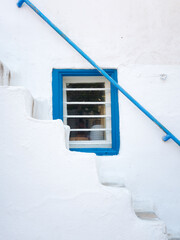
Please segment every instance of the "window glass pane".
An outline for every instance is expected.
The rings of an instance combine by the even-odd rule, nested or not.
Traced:
[[[98,82],[100,83],[96,82],[98,83],[66,83],[66,88],[103,88],[105,87],[105,83]]]
[[[68,91],[66,92],[67,96],[67,102],[105,102],[105,92],[104,90],[102,91]]]
[[[63,89],[64,106],[63,110],[64,116],[64,120],[65,124],[69,125],[71,129],[70,132],[70,148],[112,148],[112,141],[111,137],[112,133],[111,128],[111,97],[110,84],[104,77],[100,76],[69,76],[67,77],[63,77]]]
[[[68,118],[67,121],[67,125],[69,125],[71,129],[81,129],[85,128],[83,129],[99,128],[103,128],[107,127],[105,125],[105,118],[82,118],[84,119],[80,118]]]
[[[102,140],[106,140],[106,132],[104,131],[79,131],[75,132],[71,132],[70,135],[70,140],[73,141],[87,141]]]
[[[76,105],[72,105],[68,104],[67,107],[67,114],[70,115],[104,115],[106,114],[105,109],[105,105],[82,105],[80,104]]]

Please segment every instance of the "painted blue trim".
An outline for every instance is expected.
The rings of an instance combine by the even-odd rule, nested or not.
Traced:
[[[165,137],[164,135],[162,139],[164,139],[162,140],[166,142],[167,141],[171,138],[169,135],[166,135]]]
[[[59,116],[63,116],[63,93],[61,91],[62,87],[62,77],[59,73],[58,71],[53,71],[52,74],[52,90],[53,94],[52,96],[53,112],[53,119],[57,119],[62,118]],[[61,81],[57,81],[57,79],[60,79]]]
[[[53,93],[52,97],[53,105],[53,119],[59,119],[63,120],[63,77],[66,76],[101,76],[101,74],[95,69],[53,69],[52,76],[52,89]],[[111,83],[111,115],[112,137],[112,148],[75,148],[69,149],[73,151],[86,152],[92,152],[97,154],[98,155],[117,155],[119,152],[120,144],[119,123],[119,112],[118,95],[118,91]],[[117,81],[117,70],[115,69],[105,69],[105,71]]]
[[[111,156],[116,155],[120,152],[115,150],[114,150],[110,148],[78,148],[80,149],[74,148],[69,149],[72,151],[84,152],[89,153],[94,153],[98,156]]]
[[[126,91],[111,77],[102,69],[85,53],[69,38],[54,24],[38,9],[28,0],[24,0],[25,3],[36,13],[48,24],[65,40],[78,52],[79,52],[81,56],[82,56],[93,66],[105,77],[123,94],[137,107],[149,118],[157,125],[168,135],[171,136],[169,137],[180,146],[180,140],[179,140],[167,129],[149,112],[140,104]],[[18,7],[21,7],[23,2],[22,0],[21,0],[17,3]]]
[[[113,117],[111,118],[112,130],[112,149],[119,149],[120,147],[120,140],[119,123],[119,109],[118,96],[118,92],[116,87],[112,84],[111,85],[111,114]],[[112,75],[107,71],[106,71],[117,83],[118,81],[117,74],[117,70],[113,71]]]
[[[20,0],[17,4],[18,7],[20,8],[23,4],[25,1],[26,0]]]

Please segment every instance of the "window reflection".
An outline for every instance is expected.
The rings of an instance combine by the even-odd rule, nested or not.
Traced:
[[[105,109],[105,105],[87,105],[89,104],[85,105],[77,104],[78,105],[74,104],[75,105],[68,104],[67,107],[67,114],[70,115],[104,115],[106,114]]]
[[[69,125],[71,129],[79,129],[83,128],[88,129],[92,128],[95,125],[99,125],[103,126],[100,128],[105,128],[105,119],[103,118],[82,118],[84,119],[80,118],[68,118],[67,120],[67,124]]]
[[[66,100],[68,104],[66,104],[67,118],[66,116],[67,122],[71,129],[70,137],[70,141],[84,141],[103,140],[107,139],[106,121],[108,120],[105,118],[106,112],[106,105],[103,103],[108,100],[106,100],[106,96],[105,83],[103,82],[93,82],[89,83],[66,83]],[[84,117],[79,117],[84,115]],[[83,102],[84,104],[80,103]]]
[[[105,100],[105,91],[67,91],[67,102],[104,102]]]
[[[106,138],[106,136],[105,131],[99,129],[104,129],[105,127],[105,119],[101,118],[95,119],[91,118],[93,119],[84,118],[86,119],[69,118],[71,119],[68,119],[68,124],[71,128],[72,129],[82,129],[82,131],[78,130],[76,131],[72,131],[70,135],[70,140],[74,141],[75,140],[105,140]]]

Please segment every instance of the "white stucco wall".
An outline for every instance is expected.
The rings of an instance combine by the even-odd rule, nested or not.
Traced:
[[[111,158],[105,157],[98,158],[99,171],[102,181],[106,182],[114,177],[117,182],[122,182],[123,178],[125,186],[133,192],[133,196],[135,200],[150,200],[157,215],[164,220],[170,233],[174,233],[179,236],[180,232],[179,224],[180,214],[179,190],[180,186],[179,170],[180,164],[180,150],[178,145],[171,140],[165,143],[161,138],[166,134],[147,118],[125,98],[120,95],[120,136],[121,144],[119,156],[115,156]],[[122,68],[119,72],[119,80],[132,95],[138,100],[152,113],[178,137],[180,136],[180,103],[179,99],[180,75],[180,70],[178,66],[164,66],[160,65],[152,66],[144,66],[130,66]],[[159,76],[161,72],[168,74],[166,80],[161,80]]]
[[[57,239],[68,240],[81,240],[85,239],[90,240],[100,239],[105,240],[115,239],[130,240],[134,238],[142,240],[167,240],[166,230],[163,222],[157,221],[143,221],[136,217],[132,207],[130,193],[125,189],[121,189],[110,187],[106,187],[100,184],[96,173],[95,154],[91,154],[71,152],[65,148],[64,135],[64,127],[61,120],[51,121],[42,121],[31,118],[29,114],[29,108],[32,104],[32,99],[29,93],[25,89],[16,87],[0,87],[0,112],[1,116],[0,123],[0,159],[1,163],[0,172],[0,187],[1,191],[0,202],[0,238],[8,240],[14,239],[27,240],[37,239],[42,240]]]
[[[150,1],[138,0],[129,0],[125,1],[117,0],[75,1],[42,0],[34,2],[45,14],[102,67],[107,68],[118,68],[118,78],[120,84],[168,127],[176,136],[180,139],[180,103],[179,99],[180,75],[180,36],[179,32],[180,26],[179,16],[180,4],[179,0],[154,0]],[[104,182],[117,175],[117,179],[124,179],[126,186],[132,191],[134,198],[152,201],[159,216],[166,222],[169,232],[180,234],[179,222],[180,216],[179,185],[180,152],[178,146],[171,141],[164,143],[160,140],[164,133],[144,116],[126,99],[120,95],[120,130],[121,142],[120,155],[115,157],[97,158],[99,169],[99,173]],[[2,2],[0,12],[0,30],[1,34],[0,41],[0,58],[11,70],[11,85],[27,87],[36,99],[40,99],[40,105],[35,99],[36,105],[33,117],[51,119],[51,94],[52,68],[92,68],[89,64],[81,57],[62,39],[25,5],[22,9],[18,9],[14,0],[7,0]],[[168,75],[165,80],[161,79],[160,74]],[[39,112],[38,108],[43,110]]]

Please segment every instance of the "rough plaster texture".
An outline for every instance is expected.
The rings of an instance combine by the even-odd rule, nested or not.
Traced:
[[[10,79],[11,77],[9,69],[1,62],[0,63],[0,86],[6,86],[10,85]]]
[[[98,158],[98,163],[99,173],[103,182],[113,181],[122,184],[124,178],[124,185],[133,192],[134,199],[142,202],[147,201],[149,206],[149,210],[152,210],[152,204],[157,215],[166,223],[169,233],[180,236],[180,229],[179,225],[180,213],[180,180],[178,170],[180,167],[180,150],[178,145],[171,141],[164,143],[161,138],[165,135],[161,130],[148,119],[126,99],[120,95],[120,135],[121,143],[120,154],[111,158],[106,157]],[[119,82],[138,100],[165,125],[178,137],[180,136],[180,127],[179,123],[180,119],[180,90],[180,68],[177,66],[133,66],[135,65],[122,68],[119,71]],[[168,75],[166,80],[160,79],[160,72]],[[147,206],[143,203],[141,208],[147,210]]]
[[[0,157],[1,164],[0,171],[0,187],[1,191],[0,204],[0,238],[8,240],[14,239],[25,240],[39,239],[46,240],[52,239],[73,240],[96,240],[108,240],[113,239],[130,240],[134,239],[145,240],[166,240],[165,227],[163,223],[159,221],[150,222],[141,220],[136,217],[131,205],[131,197],[129,193],[126,189],[107,187],[100,185],[97,177],[94,154],[72,153],[65,148],[64,137],[63,133],[64,129],[63,123],[59,120],[54,121],[36,120],[27,115],[26,107],[28,102],[31,106],[32,99],[27,91],[22,88],[12,87],[0,87]],[[27,98],[26,103],[24,98]]]
[[[179,32],[180,26],[180,4],[179,0],[153,0],[149,1],[139,0],[93,0],[75,0],[63,1],[33,0],[36,5],[102,67],[107,68],[118,68],[118,75],[119,83],[170,129],[180,139],[180,103],[179,99],[180,73],[180,36]],[[154,207],[159,217],[165,221],[170,232],[180,235],[179,218],[180,220],[179,184],[180,152],[178,146],[171,141],[165,143],[161,142],[162,131],[155,126],[124,98],[120,95],[120,131],[121,144],[120,155],[116,157],[97,158],[100,176],[103,182],[110,182],[117,185],[125,185],[132,191],[134,198],[150,202],[150,208]],[[33,116],[40,119],[51,119],[51,94],[52,68],[90,68],[91,66],[83,59],[62,39],[24,4],[22,9],[17,9],[15,0],[6,0],[1,4],[0,17],[0,29],[1,33],[0,44],[1,59],[11,70],[12,76],[11,85],[21,85],[29,89],[35,98]],[[162,74],[168,75],[165,80]]]

